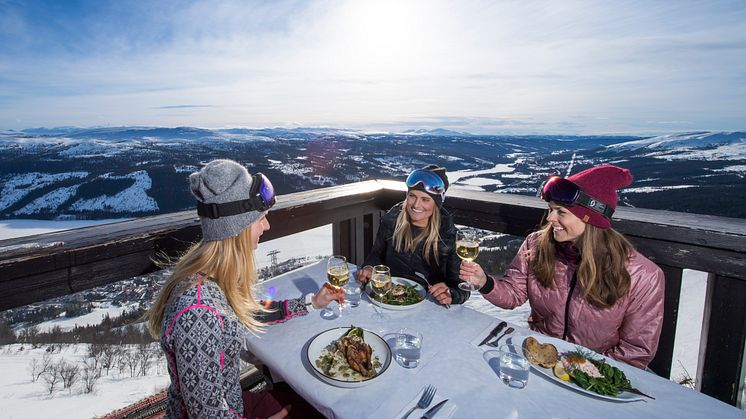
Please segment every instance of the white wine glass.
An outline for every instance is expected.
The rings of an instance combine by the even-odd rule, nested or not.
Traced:
[[[372,297],[376,299],[379,303],[383,303],[384,296],[392,289],[392,284],[390,270],[386,265],[376,265],[373,269],[373,273],[370,279],[371,288],[373,293]],[[383,312],[376,308],[374,303],[374,308],[375,312],[373,317],[380,320],[386,319],[387,317]]]
[[[345,256],[336,255],[329,258],[327,262],[327,282],[336,290],[343,290],[345,285],[348,283],[350,274],[348,265]],[[349,307],[349,303],[345,301],[345,302],[339,305],[339,316],[342,317],[343,310]],[[323,310],[331,310],[328,307]],[[328,311],[326,314],[330,314]]]
[[[476,231],[469,229],[461,229],[457,231],[456,249],[457,255],[464,261],[469,262],[473,262],[479,254],[479,239]],[[472,292],[479,290],[478,286],[467,281],[463,281],[458,284],[459,289]]]

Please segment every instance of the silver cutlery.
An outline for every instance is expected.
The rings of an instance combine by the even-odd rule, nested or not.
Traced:
[[[507,322],[503,321],[496,326],[496,327],[492,329],[488,335],[484,338],[478,346],[481,346],[485,344],[490,340],[496,336],[499,332],[507,326]]]
[[[449,399],[446,399],[438,403],[433,407],[428,410],[421,418],[422,419],[430,419],[434,417],[437,413],[445,404],[448,400]]]
[[[419,272],[415,272],[415,275],[424,280],[429,286],[430,284],[425,275]],[[447,304],[442,305],[447,309],[449,309],[451,305]]]
[[[505,330],[505,332],[492,342],[489,342],[486,344],[493,347],[497,347],[499,342],[501,338],[509,334],[514,332],[514,328],[510,327],[509,328]]]
[[[425,389],[417,404],[410,409],[401,419],[405,419],[416,409],[426,409],[430,404],[438,388],[429,384]]]

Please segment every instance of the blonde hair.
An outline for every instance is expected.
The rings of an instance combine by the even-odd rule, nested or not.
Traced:
[[[607,308],[612,306],[629,291],[631,284],[631,278],[627,267],[629,256],[634,249],[630,242],[620,233],[612,228],[603,229],[587,224],[584,232],[576,242],[576,246],[579,250],[582,257],[577,268],[577,278],[586,299],[592,304],[601,308]],[[557,243],[553,236],[551,223],[547,223],[542,229],[538,242],[536,254],[530,260],[530,266],[540,283],[545,287],[550,288],[554,286],[554,272],[556,248]]]
[[[440,209],[436,204],[434,207],[433,212],[428,221],[428,225],[415,237],[413,237],[409,215],[406,209],[406,200],[401,203],[401,210],[397,218],[393,236],[394,248],[398,253],[414,252],[424,240],[423,255],[427,261],[432,257],[436,264],[439,265],[439,257],[438,243],[440,239],[441,214]]]
[[[221,289],[240,322],[252,331],[259,331],[263,324],[254,318],[257,313],[265,311],[252,292],[258,280],[254,258],[254,253],[250,226],[236,236],[217,241],[200,242],[192,246],[178,261],[173,267],[173,271],[164,285],[148,313],[148,327],[151,334],[156,340],[160,337],[165,308],[170,299],[178,296],[171,295],[186,278],[198,273],[206,275],[206,280],[213,280]],[[184,285],[188,287],[194,286],[201,279],[196,279]]]

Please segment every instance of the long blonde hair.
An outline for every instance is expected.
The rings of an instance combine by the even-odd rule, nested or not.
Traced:
[[[254,258],[254,253],[251,235],[251,228],[246,228],[237,236],[217,241],[201,242],[195,244],[182,256],[174,266],[171,274],[148,312],[148,327],[151,334],[156,340],[160,338],[165,307],[171,298],[174,291],[186,278],[198,273],[204,274],[221,288],[240,322],[252,331],[259,331],[263,324],[253,317],[264,310],[255,297],[253,292],[258,280]],[[185,285],[189,287],[194,286],[200,279],[196,279]]]
[[[440,239],[441,213],[440,208],[436,205],[428,221],[428,225],[414,238],[411,229],[412,224],[406,209],[406,200],[401,203],[401,210],[397,218],[393,236],[394,248],[398,253],[414,252],[424,240],[423,255],[427,261],[432,257],[437,265],[439,265],[439,257],[438,243]]]
[[[577,271],[577,278],[586,299],[592,304],[601,308],[607,308],[612,306],[630,290],[631,278],[627,267],[629,256],[634,248],[624,236],[612,228],[603,229],[587,224],[584,232],[575,243],[580,252],[581,258]],[[542,229],[538,243],[536,254],[530,259],[530,266],[540,283],[545,287],[550,288],[554,286],[554,271],[556,255],[556,242],[553,236],[551,223],[547,223]]]

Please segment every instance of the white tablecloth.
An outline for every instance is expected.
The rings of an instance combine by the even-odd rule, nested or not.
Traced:
[[[653,396],[656,400],[622,403],[604,400],[570,390],[532,371],[526,389],[515,389],[504,385],[483,355],[485,351],[470,344],[498,320],[494,318],[462,306],[452,306],[449,310],[429,300],[408,311],[386,311],[389,320],[384,323],[372,317],[373,309],[364,296],[359,307],[347,310],[341,318],[325,319],[316,311],[267,328],[265,333],[245,338],[247,349],[261,359],[272,371],[277,373],[305,399],[329,418],[392,418],[428,384],[436,385],[440,396],[447,398],[457,406],[453,418],[664,418],[745,418],[746,413],[722,402],[647,372],[631,367],[626,369],[629,380],[642,391]],[[334,387],[323,382],[314,374],[304,355],[308,342],[317,334],[328,329],[352,324],[380,333],[391,343],[391,334],[403,327],[411,327],[423,333],[422,363],[417,369],[406,369],[393,362],[387,371],[373,382],[363,387],[349,389]],[[326,280],[325,263],[321,262],[274,278],[262,285],[277,298],[293,298],[316,290]],[[516,338],[533,332],[516,326]],[[418,409],[410,417],[419,418],[424,411]]]

